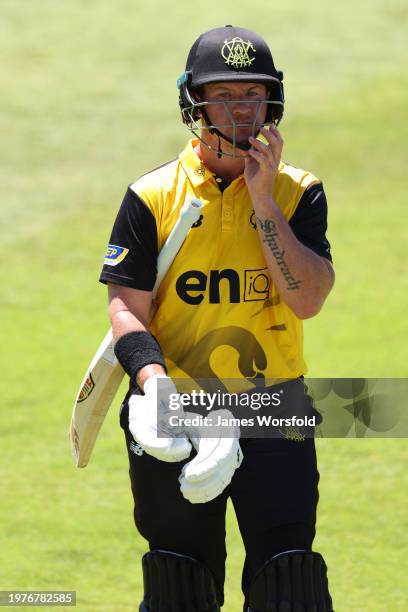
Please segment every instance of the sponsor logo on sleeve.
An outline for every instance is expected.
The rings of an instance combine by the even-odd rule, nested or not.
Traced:
[[[129,251],[130,250],[120,246],[114,245],[108,245],[107,250],[105,255],[104,264],[111,266],[115,266],[124,260]]]

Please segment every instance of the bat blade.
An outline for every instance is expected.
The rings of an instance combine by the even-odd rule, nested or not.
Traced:
[[[97,437],[105,417],[124,376],[124,372],[117,360],[114,353],[112,334],[111,330],[109,330],[93,359],[83,379],[75,401],[70,430],[71,445],[75,463],[79,467],[85,467],[88,463]]]
[[[109,330],[99,347],[82,381],[74,404],[70,428],[71,447],[74,460],[77,467],[85,467],[88,463],[99,432],[110,406],[124,377],[124,372],[115,355],[112,334],[112,330]],[[153,297],[157,292],[158,288],[179,250],[192,224],[196,222],[200,215],[202,204],[200,200],[194,199],[183,204],[179,218],[159,254],[157,266],[157,279],[153,291]]]

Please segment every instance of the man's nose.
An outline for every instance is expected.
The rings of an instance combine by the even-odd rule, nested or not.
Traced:
[[[254,104],[245,100],[241,100],[239,101],[235,101],[232,106],[231,111],[234,117],[234,118],[249,117],[256,113],[256,104]]]

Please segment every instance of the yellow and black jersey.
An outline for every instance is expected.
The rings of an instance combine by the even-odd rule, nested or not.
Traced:
[[[187,199],[198,198],[203,202],[201,218],[194,224],[158,291],[156,312],[149,329],[158,339],[165,357],[169,376],[176,378],[204,378],[287,379],[306,374],[306,365],[303,358],[303,338],[302,323],[281,299],[268,272],[256,226],[253,208],[243,175],[228,184],[207,169],[193,150],[197,141],[191,140],[178,158],[146,174],[129,187],[114,224],[100,280],[143,290],[152,290],[155,282],[157,256],[176,222],[181,208]],[[331,260],[329,243],[326,238],[327,222],[327,203],[321,182],[310,173],[281,162],[275,181],[273,196],[299,241],[319,255]]]

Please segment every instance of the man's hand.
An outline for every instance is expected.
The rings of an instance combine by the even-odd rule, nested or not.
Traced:
[[[283,140],[276,126],[272,124],[268,129],[261,127],[260,132],[265,138],[268,143],[264,143],[257,139],[251,136],[249,140],[251,147],[245,160],[245,164],[244,177],[256,212],[256,203],[271,197],[276,173],[279,167],[283,145]]]
[[[132,395],[129,401],[129,429],[136,442],[140,444],[146,452],[157,459],[169,462],[177,462],[187,458],[190,454],[192,447],[186,436],[178,429],[169,427],[168,423],[169,409],[169,398],[172,393],[177,394],[177,390],[171,378],[159,374],[149,377],[144,384],[144,396]],[[158,395],[158,379],[161,379],[159,390]]]
[[[184,466],[179,479],[183,496],[192,503],[205,503],[214,499],[229,485],[236,469],[241,465],[243,457],[239,442],[239,427],[222,425],[209,428],[208,426],[187,428],[187,433],[197,451],[196,457]],[[217,422],[218,418],[229,419],[233,416],[230,411],[222,409],[211,412],[211,417]],[[211,438],[203,437],[208,434],[215,435]],[[195,416],[194,414],[186,413],[187,416]]]

